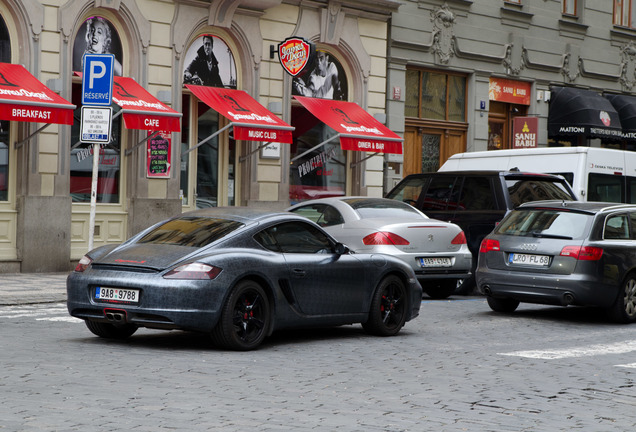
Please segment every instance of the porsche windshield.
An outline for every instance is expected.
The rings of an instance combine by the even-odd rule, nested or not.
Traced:
[[[138,242],[144,244],[164,244],[195,247],[202,247],[222,238],[231,232],[245,225],[239,222],[225,219],[220,219],[196,217],[185,217],[171,220],[157,227],[142,237]]]

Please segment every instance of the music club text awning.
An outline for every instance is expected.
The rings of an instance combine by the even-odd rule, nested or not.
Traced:
[[[70,103],[47,87],[21,65],[6,63],[0,63],[0,120],[32,122],[50,124],[60,124],[73,125],[73,113],[76,106]]]
[[[336,131],[340,139],[341,149],[346,150],[362,151],[369,152],[402,154],[402,145],[403,139],[383,125],[367,112],[355,103],[351,102],[298,96],[294,96],[300,103],[318,119]]]
[[[615,94],[606,94],[603,96],[609,100],[618,113],[620,119],[622,130],[621,138],[629,140],[636,140],[636,97],[632,96]]]
[[[228,119],[231,123],[225,128],[233,127],[234,139],[255,141],[284,143],[291,144],[293,127],[289,125],[275,115],[244,91],[217,87],[211,87],[186,84],[187,88],[204,103]],[[204,140],[188,150],[192,150],[205,142]],[[205,139],[211,139],[214,135]]]
[[[618,113],[609,100],[593,91],[569,87],[552,87],[548,121],[548,136],[582,136],[590,138],[621,139],[622,128]]]

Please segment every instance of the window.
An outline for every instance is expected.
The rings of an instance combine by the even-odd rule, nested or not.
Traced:
[[[629,220],[627,215],[612,215],[606,219],[603,237],[605,239],[629,239]]]
[[[614,17],[613,24],[615,25],[627,27],[632,27],[636,26],[636,3],[632,0],[614,0]]]
[[[339,211],[332,206],[323,204],[316,204],[314,205],[309,205],[300,207],[293,210],[293,213],[301,215],[315,222],[323,227],[341,224],[345,222]]]
[[[495,210],[496,208],[494,200],[493,189],[489,178],[485,177],[466,177],[464,181],[458,205],[458,208],[468,210]]]
[[[577,0],[562,0],[562,13],[565,15],[569,15],[576,16],[578,11],[577,10]]]
[[[230,220],[199,217],[183,217],[171,220],[157,227],[142,237],[138,242],[141,244],[161,244],[182,246],[199,248],[210,244],[218,240],[223,238],[233,231],[245,225],[240,222]]]
[[[406,77],[406,96],[405,115],[409,117],[416,117],[426,119],[461,122],[466,122],[466,76],[454,75],[429,71],[413,70],[407,70]]]
[[[328,238],[319,230],[308,224],[300,222],[287,222],[267,229],[262,232],[255,235],[254,239],[266,248],[273,251],[279,251],[283,253],[332,253],[331,244]]]
[[[614,202],[619,203],[624,202],[625,190],[624,178],[621,176],[607,175],[594,173],[590,173],[588,177],[588,201],[595,201]]]

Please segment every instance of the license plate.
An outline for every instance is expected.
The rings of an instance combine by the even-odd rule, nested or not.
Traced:
[[[139,290],[131,289],[126,289],[107,287],[96,287],[95,294],[95,299],[98,300],[113,302],[138,303],[139,301]]]
[[[452,263],[450,258],[441,258],[436,257],[432,258],[420,258],[420,263],[422,267],[451,267]]]
[[[535,266],[549,266],[549,256],[525,254],[511,253],[509,256],[509,264],[519,264]]]

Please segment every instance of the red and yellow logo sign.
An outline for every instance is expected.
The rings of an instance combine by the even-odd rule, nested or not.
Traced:
[[[307,65],[311,59],[312,49],[312,44],[299,37],[291,37],[286,39],[278,45],[279,60],[282,66],[290,75],[295,76],[299,74]]]

